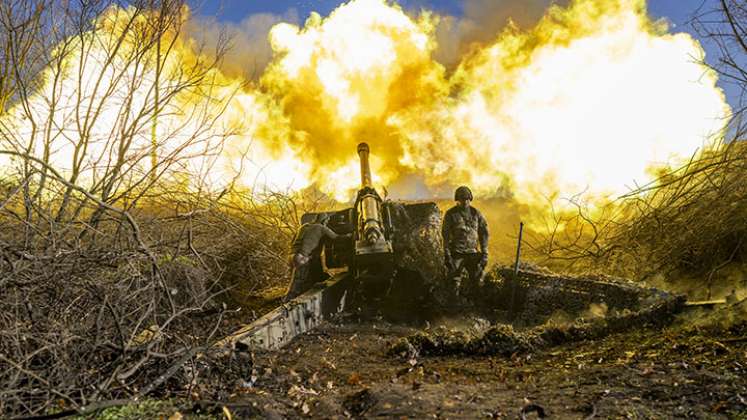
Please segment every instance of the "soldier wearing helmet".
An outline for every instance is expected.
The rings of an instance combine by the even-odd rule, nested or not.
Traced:
[[[321,262],[322,241],[327,240],[334,240],[340,237],[347,237],[351,235],[338,235],[327,226],[328,214],[320,213],[313,222],[303,224],[299,229],[292,243],[289,264],[291,271],[291,284],[285,297],[285,301],[291,300],[309,289],[318,281],[323,279],[323,270]]]
[[[454,198],[457,204],[446,212],[443,220],[442,233],[444,243],[445,261],[448,271],[448,278],[454,281],[454,285],[457,295],[468,295],[472,297],[476,297],[488,259],[488,240],[489,234],[486,220],[478,210],[470,205],[473,199],[472,191],[464,185],[456,189]],[[459,282],[463,271],[467,273],[466,282]]]

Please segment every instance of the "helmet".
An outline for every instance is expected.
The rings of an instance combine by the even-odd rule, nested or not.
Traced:
[[[325,213],[319,213],[316,218],[315,222],[319,224],[324,224],[325,226],[329,219],[329,215]]]
[[[455,201],[466,200],[473,200],[473,196],[471,190],[466,186],[461,186],[456,189],[454,197]]]

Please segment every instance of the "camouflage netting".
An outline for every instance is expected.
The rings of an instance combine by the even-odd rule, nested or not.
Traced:
[[[413,273],[417,273],[427,290],[432,290],[437,288],[442,284],[446,274],[444,263],[443,248],[440,228],[441,222],[440,210],[435,203],[425,202],[427,203],[405,204],[397,202],[387,202],[395,230],[393,241],[396,266],[402,271]]]
[[[411,357],[418,355],[453,355],[457,354],[502,355],[506,356],[569,342],[601,338],[606,335],[639,326],[667,324],[684,306],[685,298],[653,289],[640,288],[619,279],[603,278],[572,278],[530,271],[521,271],[516,284],[515,326],[534,322],[534,327],[518,331],[511,325],[498,323],[481,333],[449,329],[441,327],[402,338],[390,348],[390,354]],[[480,304],[484,312],[503,312],[511,293],[510,270],[496,269],[491,273],[490,282],[485,287],[485,301]],[[561,323],[552,322],[553,315],[559,311],[573,315],[576,321]],[[593,313],[587,309],[597,303],[609,310],[603,313]],[[550,321],[539,326],[539,320]]]
[[[563,276],[526,264],[524,264],[516,277],[511,269],[495,266],[486,276],[485,284],[481,291],[482,301],[475,303],[479,312],[491,319],[505,319],[509,314],[514,327],[530,327],[543,324],[560,314],[565,315],[567,322],[579,317],[587,318],[638,311],[672,295],[654,288],[646,288],[626,279],[598,275],[578,277]]]

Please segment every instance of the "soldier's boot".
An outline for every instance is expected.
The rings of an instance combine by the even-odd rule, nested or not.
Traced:
[[[287,293],[282,302],[287,302],[295,298],[303,293],[310,288],[308,276],[308,265],[304,265],[293,269],[292,277],[292,281]]]

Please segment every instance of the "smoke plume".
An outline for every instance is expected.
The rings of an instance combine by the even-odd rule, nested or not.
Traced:
[[[451,69],[457,66],[466,54],[496,40],[501,32],[510,24],[519,29],[526,30],[531,29],[545,14],[551,5],[568,6],[569,0],[465,0],[463,4],[463,15],[459,17],[447,15],[442,17],[437,27],[436,34],[438,45],[434,58],[439,62]]]
[[[225,49],[225,54],[219,64],[221,70],[225,76],[233,78],[240,78],[255,82],[262,74],[274,55],[267,35],[272,27],[278,23],[285,22],[297,23],[299,19],[296,9],[291,9],[281,15],[266,13],[253,14],[244,18],[238,23],[222,22],[213,17],[194,15],[188,20],[185,29],[187,36],[194,39],[197,44],[202,46],[206,54],[214,53],[222,44]]]
[[[527,205],[583,193],[594,200],[603,200],[651,180],[654,171],[683,162],[722,131],[725,118],[730,112],[722,91],[716,86],[717,74],[692,59],[704,55],[699,43],[687,34],[671,34],[665,23],[650,20],[644,0],[577,0],[567,3],[474,0],[464,4],[464,17],[443,17],[427,10],[409,12],[387,0],[351,0],[324,17],[313,13],[302,25],[293,11],[284,16],[254,14],[238,24],[225,24],[201,17],[190,20],[169,67],[189,66],[227,36],[232,40],[233,51],[211,75],[211,83],[219,83],[220,98],[210,101],[205,113],[218,119],[204,135],[222,138],[217,131],[230,131],[218,167],[209,174],[218,181],[235,179],[249,189],[268,187],[294,191],[312,188],[347,203],[358,185],[357,142],[366,141],[371,145],[374,181],[395,194],[393,198],[447,197],[454,186],[466,183],[481,198],[510,196]],[[50,86],[29,101],[40,104],[38,119],[44,121],[45,92],[54,91],[75,98],[75,81],[62,80],[57,88]],[[176,110],[159,115],[159,127],[180,127],[188,113]],[[188,109],[204,101],[199,88],[181,94],[178,102]],[[70,147],[63,143],[50,147],[58,156],[71,156]],[[128,15],[121,9],[101,18],[116,21]],[[143,151],[150,147],[150,131],[142,130]],[[92,61],[83,72],[87,74],[102,73]],[[69,131],[76,129],[61,120],[59,125]],[[125,91],[110,98],[133,96]],[[90,51],[85,54],[103,55],[107,52]],[[104,136],[109,125],[99,125]],[[111,90],[128,89],[125,83]]]

